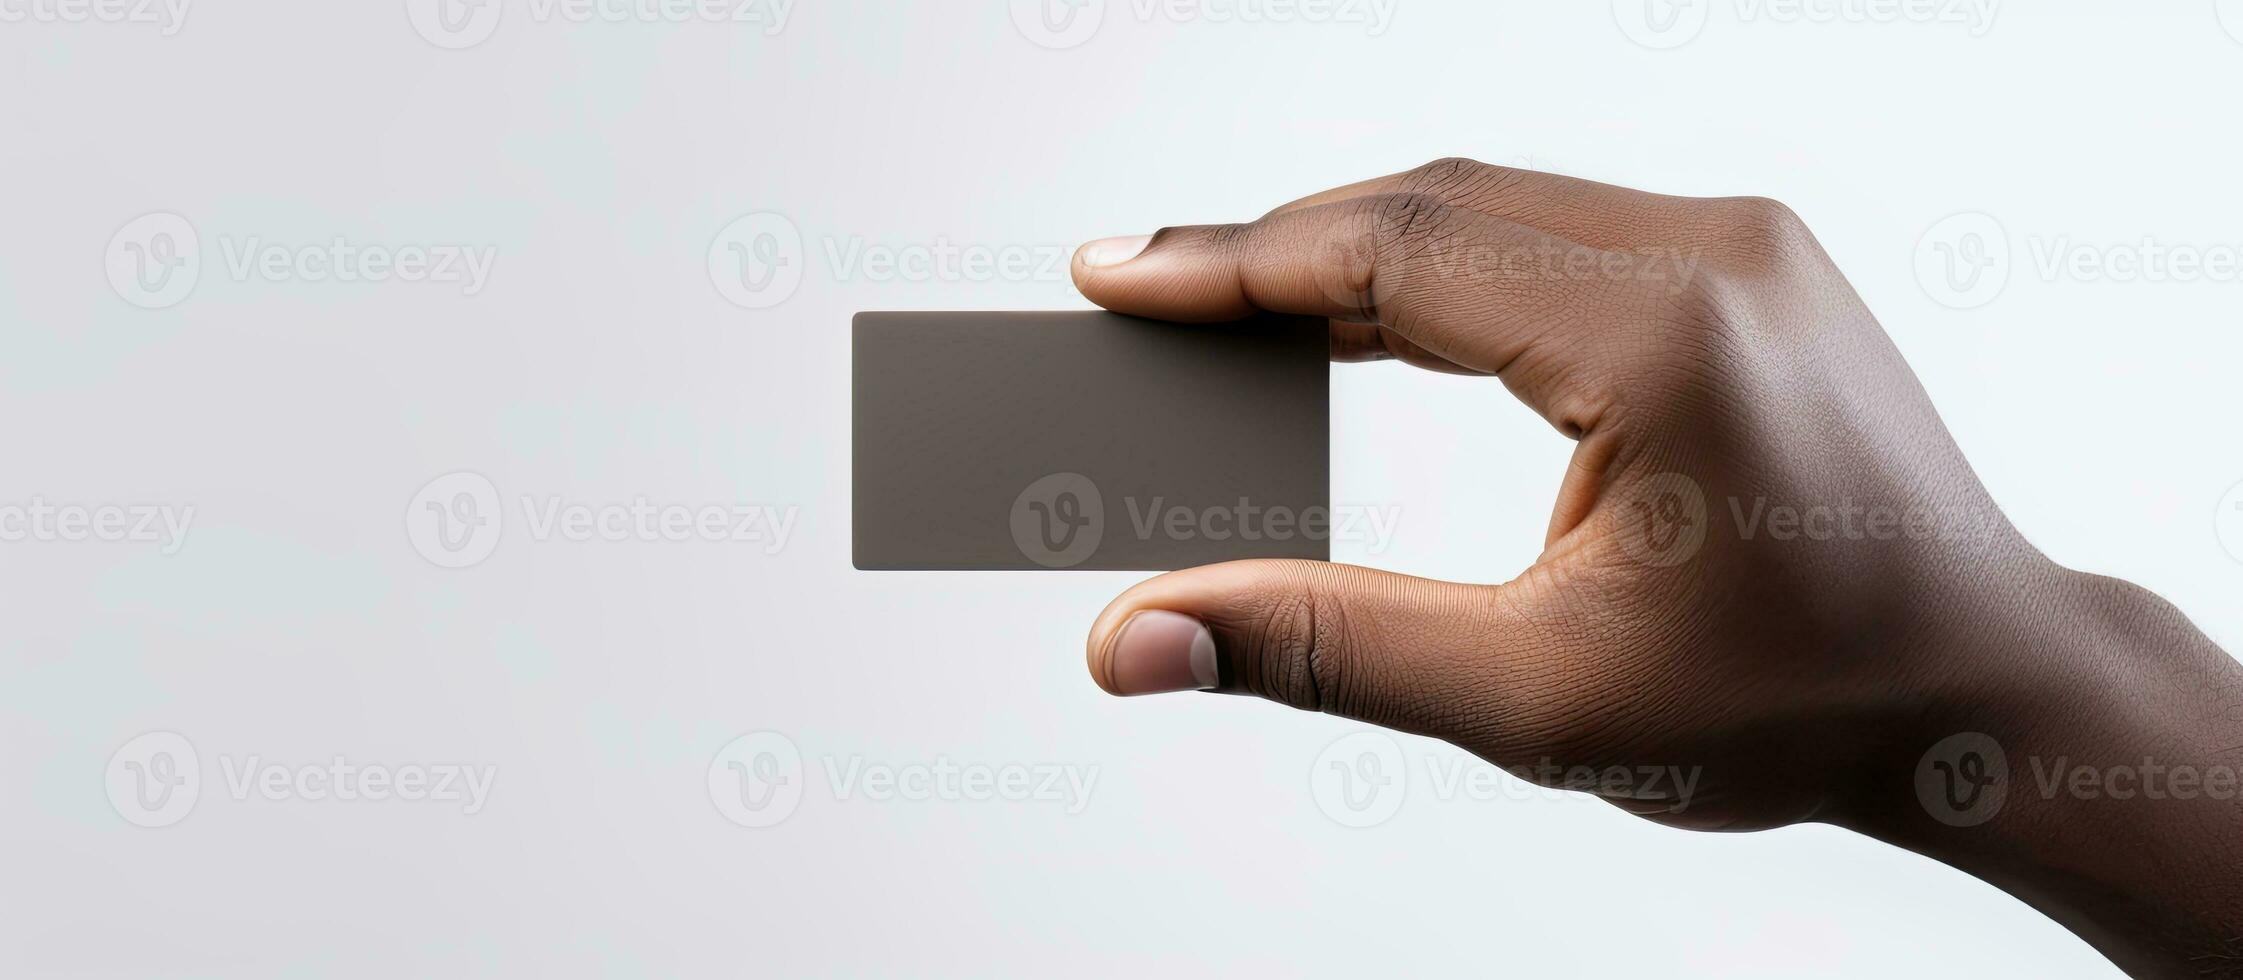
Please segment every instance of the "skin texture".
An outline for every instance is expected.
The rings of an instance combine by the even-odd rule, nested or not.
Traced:
[[[1245,561],[1169,573],[1130,589],[1100,615],[1087,642],[1091,676],[1116,694],[1116,641],[1133,614],[1155,609],[1197,618],[1215,638],[1222,689],[1445,740],[1512,771],[1578,769],[1681,765],[1700,774],[1686,805],[1672,789],[1594,788],[1617,807],[1683,829],[1744,831],[1817,820],[1849,827],[1964,868],[2044,910],[2136,975],[2243,976],[2243,807],[2234,800],[2094,796],[2065,787],[2045,796],[2033,766],[2243,765],[2243,671],[2167,605],[2135,587],[2057,567],[2017,534],[1973,474],[1917,380],[1851,286],[1793,212],[1765,198],[1678,198],[1456,159],[1306,197],[1246,224],[1166,228],[1149,239],[1097,242],[1077,254],[1073,275],[1085,296],[1115,311],[1188,322],[1227,321],[1261,310],[1329,316],[1335,360],[1397,359],[1431,370],[1494,376],[1576,445],[1537,564],[1507,584],[1457,584],[1311,561]],[[2007,799],[1987,818],[1963,827],[1918,795],[1919,779],[1957,771],[1936,747],[1965,732],[1993,740],[2008,756]]]

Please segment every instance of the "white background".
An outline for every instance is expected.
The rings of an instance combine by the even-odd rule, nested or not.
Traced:
[[[1320,753],[1361,726],[1234,698],[1107,699],[1082,668],[1082,635],[1129,573],[865,574],[848,567],[848,316],[857,310],[1081,307],[1062,272],[909,281],[835,263],[853,248],[963,246],[1034,254],[1170,224],[1245,219],[1294,196],[1454,153],[1682,194],[1769,194],[1796,207],[1878,312],[1997,498],[2034,541],[2066,564],[2132,578],[2173,599],[2232,649],[2243,634],[2243,567],[2222,547],[2221,500],[2239,480],[2243,283],[2091,282],[2037,270],[2033,244],[2243,246],[2234,125],[2243,15],[2207,1],[2004,3],[1990,24],[1804,20],[1720,0],[1688,44],[1656,51],[1622,29],[1627,4],[1396,0],[1386,26],[1292,13],[1290,22],[1141,15],[1119,0],[1080,46],[1043,47],[998,3],[799,3],[776,34],[769,23],[566,22],[512,0],[487,40],[451,51],[418,34],[402,1],[200,0],[176,26],[32,18],[0,26],[0,501],[195,508],[177,553],[143,541],[0,542],[0,972],[13,976],[991,975],[2110,976],[2093,950],[1993,888],[1925,860],[1824,826],[1734,837],[1666,831],[1586,800],[1440,798],[1425,776],[1462,756],[1427,740],[1397,739],[1410,782],[1391,820],[1358,830],[1328,818],[1310,784]],[[1533,559],[1569,444],[1488,383],[1381,364],[1334,372],[1335,498],[1402,511],[1391,549],[1342,544],[1338,557],[1425,575],[1501,581]],[[488,285],[311,282],[230,271],[224,247],[337,239],[361,245],[494,248]],[[783,550],[764,542],[535,540],[519,507],[532,504],[763,505],[796,515]],[[222,765],[323,765],[340,755],[355,764],[496,766],[488,803],[236,798]],[[1096,770],[1089,803],[843,797],[828,772],[937,763]],[[487,560],[456,570],[424,560],[404,519],[424,485],[460,470],[490,479],[507,521]],[[1951,309],[1917,273],[1919,238],[1958,211],[1994,215],[2012,242],[2006,289],[1979,309]],[[768,730],[799,751],[798,805],[773,827],[740,827],[712,802],[710,769],[734,738]],[[113,235],[152,211],[191,222],[203,261],[184,301],[143,310],[110,284]],[[729,222],[769,212],[800,234],[794,290],[743,309],[712,284],[710,247]],[[168,827],[135,827],[113,754],[144,732],[178,732],[195,749],[200,799]]]

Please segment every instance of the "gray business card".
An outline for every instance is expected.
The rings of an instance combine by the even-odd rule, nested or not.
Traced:
[[[858,313],[853,324],[853,555],[856,568],[870,570],[975,570],[1036,569],[1165,570],[1249,557],[1329,558],[1328,329],[1321,318],[1266,316],[1230,324],[1172,324],[1102,312],[920,313]]]

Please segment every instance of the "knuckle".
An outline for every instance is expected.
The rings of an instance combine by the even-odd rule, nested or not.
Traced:
[[[1337,604],[1308,591],[1295,591],[1266,598],[1249,628],[1248,647],[1254,652],[1255,668],[1249,680],[1258,694],[1304,710],[1328,712],[1344,701],[1345,653],[1341,640],[1343,620]]]
[[[1146,251],[1166,250],[1200,254],[1241,248],[1247,245],[1258,229],[1256,222],[1241,224],[1217,224],[1169,226],[1160,228],[1151,235]]]
[[[1744,285],[1741,279],[1718,271],[1712,274],[1700,276],[1671,290],[1658,291],[1644,290],[1645,302],[1658,304],[1673,322],[1701,326],[1716,324],[1726,319],[1728,309],[1737,299],[1739,291]]]
[[[1700,381],[1709,372],[1718,370],[1735,343],[1750,334],[1746,327],[1750,296],[1756,288],[1747,276],[1718,269],[1674,291],[1645,292],[1644,301],[1658,311],[1649,319],[1649,333],[1659,339],[1651,349],[1658,351],[1643,380],[1647,388],[1680,390]]]
[[[1739,306],[1757,287],[1742,276],[1723,269],[1708,269],[1673,287],[1638,282],[1610,293],[1614,336],[1618,341],[1604,374],[1611,374],[1606,397],[1616,401],[1660,403],[1690,391],[1724,359],[1739,331]]]
[[[1413,191],[1434,192],[1454,189],[1482,178],[1494,169],[1488,165],[1465,157],[1445,157],[1422,165],[1412,170],[1404,184]]]
[[[1451,207],[1438,197],[1423,191],[1382,195],[1375,199],[1370,215],[1378,242],[1412,250],[1427,243],[1436,235],[1448,216]]]
[[[1208,247],[1216,249],[1226,249],[1240,247],[1248,243],[1257,230],[1259,222],[1221,224],[1205,226],[1202,232],[1202,238]]]
[[[1810,238],[1804,223],[1793,210],[1781,202],[1765,197],[1742,197],[1712,201],[1709,234],[1727,266],[1734,271],[1762,273],[1783,271],[1808,250]]]
[[[1732,224],[1743,233],[1767,236],[1787,236],[1804,228],[1804,223],[1790,207],[1775,199],[1764,197],[1745,197],[1735,199],[1731,206]]]

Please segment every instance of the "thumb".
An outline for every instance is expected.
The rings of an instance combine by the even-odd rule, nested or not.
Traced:
[[[1091,676],[1110,694],[1133,695],[1216,689],[1252,694],[1306,710],[1323,711],[1419,732],[1459,686],[1503,661],[1500,588],[1442,582],[1351,566],[1297,560],[1257,560],[1226,563],[1170,573],[1142,583],[1120,596],[1100,615],[1087,642]]]

